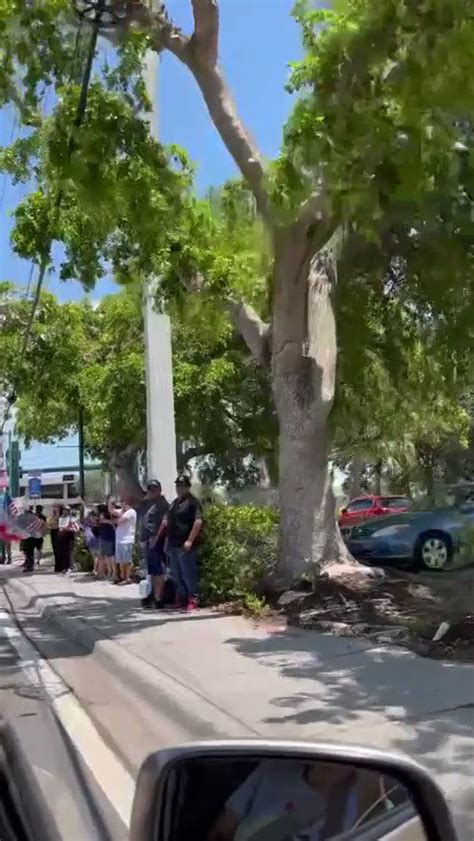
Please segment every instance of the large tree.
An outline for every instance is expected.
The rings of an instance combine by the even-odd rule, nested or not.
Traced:
[[[389,0],[348,0],[323,13],[302,0],[294,8],[302,29],[306,57],[294,66],[291,89],[301,94],[286,128],[281,156],[268,169],[238,114],[219,62],[219,8],[217,0],[191,0],[195,29],[189,37],[172,24],[164,7],[131,2],[129,19],[148,32],[151,49],[171,51],[193,74],[215,127],[254,195],[258,211],[269,233],[274,256],[271,319],[265,322],[243,301],[228,301],[235,320],[258,362],[270,366],[280,434],[279,479],[281,514],[281,544],[277,574],[285,583],[301,575],[311,563],[321,566],[348,559],[335,523],[333,494],[328,470],[331,413],[336,393],[339,301],[351,293],[357,315],[361,312],[355,298],[373,295],[388,307],[393,296],[386,283],[396,260],[404,260],[397,296],[419,310],[456,311],[462,320],[472,308],[472,223],[470,200],[473,173],[470,160],[458,152],[466,147],[466,128],[458,123],[471,112],[474,98],[469,81],[473,68],[474,3],[457,0],[419,4]]]
[[[106,70],[92,88],[88,117],[76,138],[72,163],[63,153],[78,91],[66,86],[63,98],[37,138],[48,166],[39,169],[41,192],[18,212],[15,244],[21,251],[25,228],[38,230],[36,254],[45,231],[38,220],[50,219],[50,185],[63,184],[64,210],[55,222],[54,235],[64,242],[68,259],[63,274],[93,281],[105,256],[125,278],[136,270],[160,272],[166,285],[178,279],[191,293],[209,294],[226,306],[258,363],[269,372],[279,424],[280,553],[276,576],[282,584],[296,579],[312,565],[318,569],[342,561],[351,564],[337,530],[328,461],[336,425],[333,413],[338,380],[356,382],[370,346],[401,395],[407,383],[398,326],[403,315],[435,325],[433,334],[451,353],[442,378],[449,385],[464,362],[464,350],[472,332],[473,296],[471,199],[473,186],[471,139],[465,117],[472,112],[473,0],[428,0],[422,5],[405,0],[341,0],[329,11],[315,10],[312,3],[296,2],[295,14],[302,28],[305,57],[294,65],[290,88],[299,95],[277,160],[267,166],[238,115],[219,63],[219,8],[216,0],[191,0],[195,30],[188,36],[173,25],[162,4],[129,2],[118,71]],[[255,259],[253,223],[226,248],[222,238],[225,227],[210,205],[189,198],[189,166],[180,152],[174,168],[169,152],[150,141],[142,120],[143,91],[137,87],[144,43],[156,51],[170,50],[192,73],[215,126],[253,196],[260,223],[263,258]],[[62,44],[47,36],[39,70],[25,50],[20,54],[12,27],[6,44],[27,72],[22,79],[31,93],[39,74],[64,75]],[[43,4],[51,18],[64,14],[64,1]],[[3,71],[2,89],[11,89],[15,78],[8,65]],[[14,165],[18,168],[26,149],[17,149]],[[165,227],[166,212],[174,223]]]

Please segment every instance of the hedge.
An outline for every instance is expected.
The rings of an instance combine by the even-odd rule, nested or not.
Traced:
[[[234,601],[257,613],[262,606],[263,580],[274,564],[277,552],[278,513],[274,508],[248,505],[234,505],[212,504],[204,506],[204,529],[200,552],[200,589],[203,603],[212,604]],[[77,567],[88,572],[92,570],[92,559],[81,534],[77,536],[74,554],[74,560]]]
[[[210,604],[228,601],[241,601],[251,609],[257,606],[252,603],[252,598],[261,596],[264,576],[273,568],[277,552],[277,531],[278,515],[274,508],[248,505],[227,506],[220,503],[204,507],[205,524],[200,554],[200,572],[201,594],[203,601]]]

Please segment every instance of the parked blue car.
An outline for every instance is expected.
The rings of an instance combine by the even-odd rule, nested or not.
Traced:
[[[426,568],[432,570],[442,570],[451,566],[454,558],[461,557],[474,559],[474,501],[448,508],[414,511],[381,517],[367,522],[353,528],[350,535],[345,540],[353,557],[367,564],[401,566],[415,568]]]

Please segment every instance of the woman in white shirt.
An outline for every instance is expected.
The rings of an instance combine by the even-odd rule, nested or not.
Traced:
[[[135,539],[137,515],[135,510],[130,506],[128,502],[123,501],[121,507],[114,506],[113,513],[116,524],[116,561],[119,571],[119,579],[117,583],[122,584],[132,584],[131,572]]]

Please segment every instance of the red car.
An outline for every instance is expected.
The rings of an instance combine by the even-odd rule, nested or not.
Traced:
[[[339,518],[339,524],[343,537],[349,537],[353,527],[368,519],[383,515],[407,512],[410,508],[411,502],[409,498],[405,496],[386,496],[369,495],[352,499],[346,507],[342,509]]]

